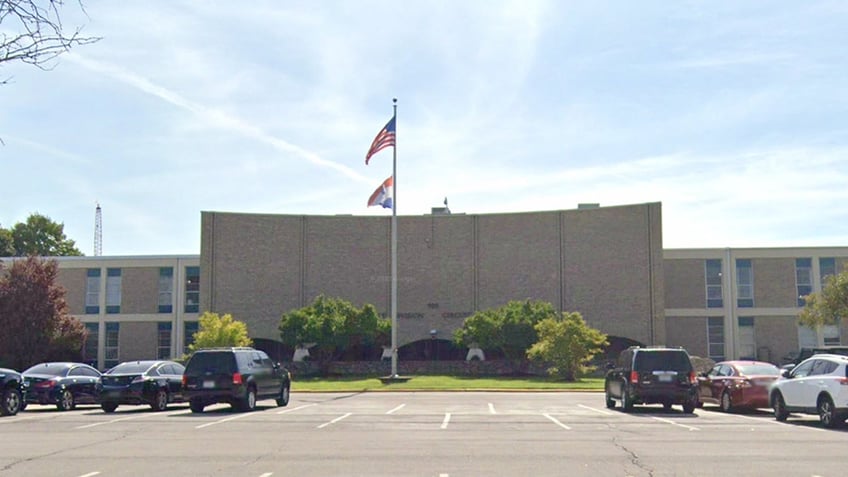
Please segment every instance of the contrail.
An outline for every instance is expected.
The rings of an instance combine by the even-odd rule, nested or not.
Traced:
[[[207,107],[193,102],[170,90],[117,66],[86,58],[72,52],[68,52],[62,57],[90,70],[101,73],[196,115],[214,126],[233,131],[246,137],[260,141],[282,152],[295,154],[318,166],[333,169],[355,180],[370,184],[373,180],[362,175],[347,166],[327,160],[312,152],[290,143],[284,140],[273,137],[259,128],[241,119],[216,109]]]

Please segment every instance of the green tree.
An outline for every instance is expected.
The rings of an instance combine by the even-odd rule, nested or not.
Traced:
[[[12,240],[13,256],[82,256],[81,251],[76,248],[74,241],[67,238],[64,232],[64,225],[53,221],[49,217],[36,213],[30,214],[25,223],[17,223],[10,230]]]
[[[330,362],[339,358],[347,346],[381,344],[387,337],[390,324],[387,320],[380,317],[373,305],[367,304],[361,308],[357,308],[347,301],[336,298],[330,298],[320,294],[309,306],[283,314],[279,326],[281,341],[291,347],[315,344],[310,350],[310,356],[320,362],[323,370],[326,374]]]
[[[506,358],[515,361],[525,359],[527,349],[538,340],[538,334],[535,325],[545,318],[557,317],[557,312],[551,303],[538,301],[527,300],[523,301],[511,301],[499,308],[478,311],[465,320],[462,327],[454,332],[454,340],[457,345],[468,347],[475,344],[484,349],[496,349],[502,351]]]
[[[848,316],[848,268],[839,274],[828,277],[826,283],[820,292],[805,296],[805,306],[800,312],[798,320],[800,324],[816,329],[826,325],[834,325],[839,323],[843,317]]]
[[[191,353],[203,348],[252,346],[252,341],[249,337],[247,327],[245,323],[233,319],[232,315],[228,314],[220,316],[216,313],[206,311],[199,318],[198,330],[193,336],[194,342],[188,346]]]
[[[56,284],[58,264],[55,260],[46,260],[35,257],[15,260],[8,268],[0,261],[0,338],[0,362],[16,369],[23,369],[38,362],[52,360],[80,360],[82,348],[86,335],[84,325],[77,319],[69,315],[64,288]]]
[[[14,251],[12,235],[10,231],[5,229],[0,226],[0,257],[9,257],[15,255]]]
[[[604,347],[608,344],[606,335],[596,329],[589,327],[578,312],[564,312],[559,318],[544,318],[535,326],[540,340],[533,344],[527,352],[528,358],[550,364],[547,372],[551,375],[569,381],[573,381],[595,369],[588,364],[596,354],[603,352]]]

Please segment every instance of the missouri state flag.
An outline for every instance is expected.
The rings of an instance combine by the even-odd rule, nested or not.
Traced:
[[[381,131],[380,130],[374,139],[366,155],[365,162],[367,166],[371,157],[378,152],[383,149],[390,146],[395,146],[396,135],[395,118],[394,115]]]
[[[393,192],[393,177],[390,176],[378,187],[370,197],[368,201],[368,207],[380,205],[384,208],[393,208],[393,200],[392,196]]]

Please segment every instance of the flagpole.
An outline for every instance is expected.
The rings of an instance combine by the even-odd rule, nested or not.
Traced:
[[[395,144],[393,148],[392,196],[391,246],[391,332],[392,348],[391,377],[398,377],[397,320],[397,197],[396,188],[397,184],[396,171],[397,145],[397,98],[393,98],[393,117],[395,121]]]

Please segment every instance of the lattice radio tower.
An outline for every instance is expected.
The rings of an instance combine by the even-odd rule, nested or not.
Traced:
[[[102,210],[98,202],[96,208],[95,221],[94,246],[94,256],[102,256]]]

